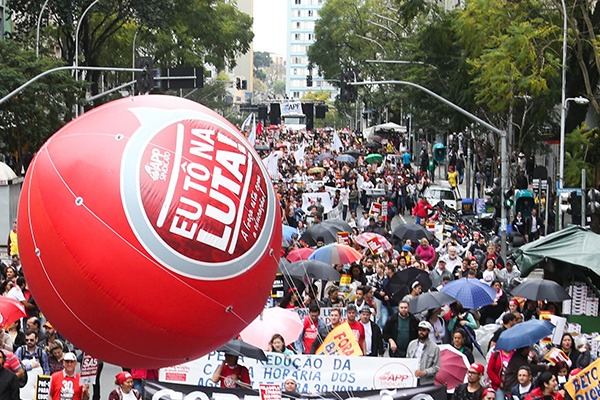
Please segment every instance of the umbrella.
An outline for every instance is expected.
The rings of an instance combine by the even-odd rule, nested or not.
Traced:
[[[358,150],[350,149],[346,151],[343,153],[354,157],[357,158],[362,155],[362,152]]]
[[[331,281],[340,281],[340,273],[335,270],[330,264],[315,260],[302,260],[291,263],[286,272],[291,276],[302,277],[306,276],[310,278]]]
[[[337,232],[345,232],[352,233],[353,231],[351,226],[346,222],[340,219],[334,218],[336,219],[329,219],[322,222],[321,224],[330,227],[337,229]]]
[[[240,340],[233,339],[216,350],[222,353],[251,358],[263,361],[267,361],[268,360],[263,350],[253,345]]]
[[[362,247],[368,247],[368,242],[374,238],[376,238],[382,246],[385,251],[391,250],[394,248],[389,241],[383,236],[379,234],[371,232],[365,232],[355,237],[355,241]]]
[[[427,271],[422,270],[418,268],[408,267],[403,270],[399,271],[390,278],[390,282],[395,283],[399,283],[404,284],[409,288],[415,281],[419,281],[421,284],[423,292],[427,291],[431,288],[432,284],[431,280]]]
[[[439,345],[440,353],[440,365],[443,365],[436,375],[435,380],[435,384],[440,386],[445,385],[449,391],[454,389],[460,384],[466,382],[467,373],[469,366],[469,362],[466,356],[451,345]]]
[[[325,171],[325,168],[321,167],[313,167],[308,170],[308,174],[317,174],[321,173]]]
[[[424,227],[420,225],[416,224],[401,224],[393,231],[393,235],[404,241],[409,238],[413,243],[419,242],[423,238],[431,238],[431,233]]]
[[[294,342],[299,336],[303,328],[302,322],[297,312],[293,310],[276,307],[264,309],[259,316],[240,332],[240,336],[244,342],[256,346],[261,349],[267,349],[270,341],[274,334],[281,334],[285,340],[286,344]]]
[[[383,139],[381,136],[377,135],[374,135],[370,137],[370,139],[371,141],[380,143]]]
[[[287,273],[289,270],[291,266],[291,262],[285,258],[283,257],[281,257],[279,261],[278,270],[277,272],[280,273]]]
[[[285,240],[290,241],[292,240],[292,235],[294,234],[298,234],[298,233],[297,229],[288,225],[282,225],[282,233],[283,237]]]
[[[334,156],[330,153],[322,153],[315,157],[315,160],[320,161],[322,161],[326,159],[332,159],[333,157]]]
[[[347,154],[343,154],[336,157],[335,160],[339,162],[354,163],[356,162],[356,158],[351,155]]]
[[[396,302],[400,302],[410,291],[408,285],[404,283],[398,281],[396,282],[389,282],[384,288],[385,293],[392,299]]]
[[[286,257],[289,261],[294,262],[300,260],[307,260],[308,258],[315,250],[310,248],[298,248],[290,251]]]
[[[496,295],[496,291],[486,284],[474,278],[462,278],[457,280],[451,281],[441,288],[441,292],[445,293],[453,297],[461,303],[465,309],[476,309],[494,302]]]
[[[24,305],[20,302],[14,299],[0,296],[0,325],[9,325],[21,318],[26,317],[27,315]]]
[[[442,307],[443,305],[452,303],[456,301],[454,297],[442,292],[426,292],[428,293],[423,293],[410,301],[409,306],[409,311],[414,314],[427,310]]]
[[[531,279],[516,286],[510,293],[514,296],[534,300],[543,300],[551,302],[558,302],[569,299],[571,298],[564,288],[557,283],[556,282],[544,279]]]
[[[315,246],[318,238],[321,237],[323,238],[325,244],[328,244],[337,242],[337,237],[338,229],[332,225],[322,223],[318,223],[312,225],[304,232],[300,238],[300,240],[307,244],[311,246]]]
[[[256,145],[255,148],[256,151],[269,151],[270,149],[271,148],[267,145]]]
[[[333,243],[322,247],[315,250],[315,252],[309,256],[309,260],[318,260],[327,263],[331,265],[336,264],[349,264],[359,260],[362,258],[362,254],[349,246],[337,243]]]
[[[375,163],[381,163],[383,160],[383,156],[379,154],[375,153],[371,154],[370,154],[365,157],[365,161],[370,164]]]
[[[370,149],[377,149],[381,147],[381,144],[377,142],[367,142],[364,146]]]
[[[504,350],[508,351],[525,347],[530,346],[536,343],[540,340],[552,334],[555,327],[550,321],[544,320],[530,320],[520,323],[508,329],[501,333],[495,347],[498,350]]]

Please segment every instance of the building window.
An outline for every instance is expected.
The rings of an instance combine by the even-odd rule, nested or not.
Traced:
[[[297,5],[301,5],[302,3],[302,1],[300,0],[295,0],[295,4]]]
[[[301,23],[300,22],[296,22],[296,29],[300,29],[301,25]]]
[[[295,33],[297,34],[294,34],[294,40],[298,41],[301,40],[301,35],[299,33]]]
[[[314,15],[314,11],[312,10],[308,10],[308,17],[313,17]]]
[[[292,97],[295,98],[299,98],[300,96],[300,92],[296,91],[292,92]]]

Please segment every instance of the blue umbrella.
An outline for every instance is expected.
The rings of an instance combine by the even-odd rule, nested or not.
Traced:
[[[463,278],[449,282],[443,286],[440,291],[453,297],[461,303],[465,309],[476,309],[494,302],[496,295],[496,291],[486,284],[474,278]]]
[[[332,159],[333,157],[334,156],[330,153],[322,153],[315,157],[315,160],[319,161],[323,161],[325,159]]]
[[[298,233],[297,229],[288,225],[282,225],[282,234],[284,239],[288,241],[288,242],[292,240],[292,235],[294,234],[298,234]]]
[[[356,158],[348,154],[344,154],[337,156],[335,160],[339,162],[355,163],[356,162]]]
[[[501,333],[495,347],[496,350],[504,350],[509,351],[533,345],[551,334],[554,330],[554,326],[550,321],[544,320],[530,320],[518,324]]]

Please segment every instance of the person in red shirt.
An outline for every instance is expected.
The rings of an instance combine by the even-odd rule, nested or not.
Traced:
[[[413,210],[413,215],[417,217],[415,223],[417,224],[421,224],[421,219],[427,219],[428,215],[428,211],[433,209],[432,205],[428,202],[427,198],[423,197],[417,202]]]
[[[50,382],[50,391],[48,399],[53,400],[71,399],[74,400],[85,400],[89,399],[89,384],[81,385],[80,382],[81,375],[75,372],[77,364],[77,359],[74,353],[68,351],[63,358],[63,370],[53,373]]]
[[[313,343],[317,337],[320,328],[325,328],[325,323],[320,318],[320,309],[317,304],[312,304],[309,309],[309,315],[304,317],[303,324],[303,328],[300,339],[296,343],[296,347],[298,351],[304,354],[310,354]]]
[[[238,356],[231,354],[225,354],[225,358],[223,362],[215,371],[211,380],[215,383],[219,383],[222,388],[235,388],[239,387],[246,388],[251,388],[251,382],[249,372],[247,368],[238,364]]]
[[[351,303],[347,307],[346,318],[347,318],[346,322],[350,327],[363,353],[366,354],[366,349],[365,334],[364,327],[362,323],[356,319],[357,313],[357,309],[355,305]]]

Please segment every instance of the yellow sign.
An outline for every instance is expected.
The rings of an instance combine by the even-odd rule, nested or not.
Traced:
[[[574,400],[594,400],[600,398],[600,388],[599,384],[600,372],[599,374],[600,366],[600,358],[581,371],[573,378],[563,385],[567,391]]]
[[[321,345],[320,345],[315,354],[318,355],[356,356],[360,356],[363,354],[359,344],[356,339],[355,336],[350,327],[347,323],[342,323],[333,329],[327,336]]]

